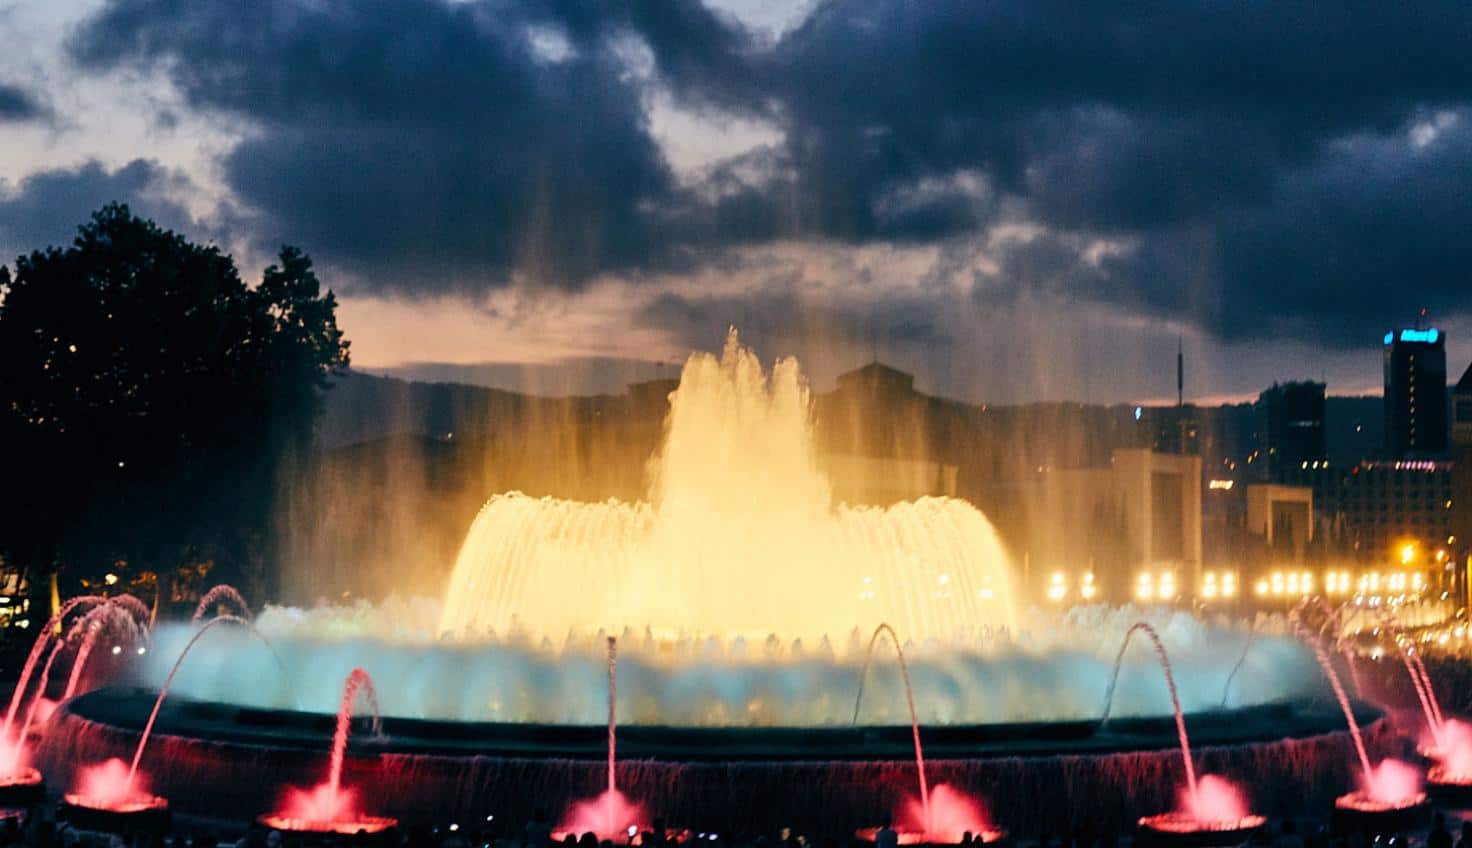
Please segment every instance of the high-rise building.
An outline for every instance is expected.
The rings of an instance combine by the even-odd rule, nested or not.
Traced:
[[[1284,470],[1319,464],[1327,459],[1325,428],[1325,383],[1301,381],[1274,385],[1260,394],[1256,405],[1258,446],[1267,478],[1274,482],[1282,482]]]
[[[1452,420],[1451,435],[1453,460],[1451,508],[1452,521],[1449,544],[1453,554],[1460,600],[1465,606],[1469,601],[1469,590],[1472,586],[1472,366],[1468,366],[1452,391]]]
[[[1385,451],[1391,459],[1402,459],[1435,457],[1446,453],[1448,424],[1446,397],[1446,335],[1435,328],[1425,329],[1403,329],[1397,332],[1387,332],[1384,338],[1384,385]]]

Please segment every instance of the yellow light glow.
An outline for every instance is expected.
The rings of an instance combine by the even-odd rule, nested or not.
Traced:
[[[1405,543],[1400,550],[1401,564],[1409,564],[1415,559],[1415,547],[1414,543]]]
[[[1264,596],[1268,594],[1269,590],[1269,582],[1265,579],[1259,579],[1256,584],[1255,589],[1257,596]]]
[[[104,578],[105,583],[108,585],[114,585],[118,583],[119,577],[114,573],[107,573]]]
[[[686,361],[670,405],[644,497],[637,501],[581,502],[498,493],[480,510],[461,545],[443,599],[439,632],[510,631],[516,621],[534,628],[530,634],[562,641],[569,631],[691,632],[813,640],[850,631],[856,622],[886,621],[918,643],[984,624],[1017,630],[1010,558],[988,518],[961,498],[939,497],[900,502],[886,508],[834,506],[833,483],[819,470],[811,420],[811,393],[795,361],[785,358],[769,369],[731,333],[721,354],[695,353]],[[873,575],[873,586],[853,586],[854,575]]]

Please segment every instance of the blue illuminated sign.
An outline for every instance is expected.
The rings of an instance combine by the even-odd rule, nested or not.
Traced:
[[[1393,343],[1394,337],[1394,332],[1387,332],[1384,337],[1384,345],[1389,345]]]
[[[1141,420],[1142,416],[1142,408],[1138,406],[1134,408],[1134,419],[1137,421]]]
[[[1439,331],[1434,328],[1422,331],[1422,330],[1405,329],[1400,331],[1400,341],[1405,342],[1413,342],[1436,343],[1439,337]]]

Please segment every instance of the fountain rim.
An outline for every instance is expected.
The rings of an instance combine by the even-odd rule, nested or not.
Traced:
[[[911,727],[906,725],[718,726],[620,725],[620,755],[627,759],[692,762],[711,761],[908,761],[913,757]],[[969,760],[1008,756],[1095,755],[1168,749],[1177,746],[1172,716],[1112,718],[1106,731],[1094,720],[949,725],[921,724],[929,760]],[[489,756],[536,759],[605,760],[607,726],[415,719],[385,716],[383,738],[353,737],[348,750],[358,754]],[[317,752],[328,749],[335,725],[335,714],[282,709],[266,709],[181,697],[161,710],[157,732],[169,736]],[[1310,697],[1231,709],[1187,713],[1193,739],[1203,748],[1343,733],[1343,714]],[[140,733],[155,691],[147,688],[109,687],[76,697],[57,708],[66,716],[126,733]],[[1354,710],[1365,725],[1384,716],[1380,708],[1361,701]]]

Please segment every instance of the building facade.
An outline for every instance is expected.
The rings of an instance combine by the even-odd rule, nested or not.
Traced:
[[[1386,333],[1384,340],[1384,378],[1385,454],[1390,459],[1436,458],[1446,453],[1448,423],[1446,397],[1447,373],[1445,344],[1447,335],[1435,328],[1425,329],[1407,329]]]
[[[1260,394],[1255,407],[1261,474],[1269,481],[1280,482],[1285,469],[1300,467],[1304,463],[1318,463],[1327,460],[1325,420],[1325,383],[1310,381],[1299,381],[1274,385]]]

